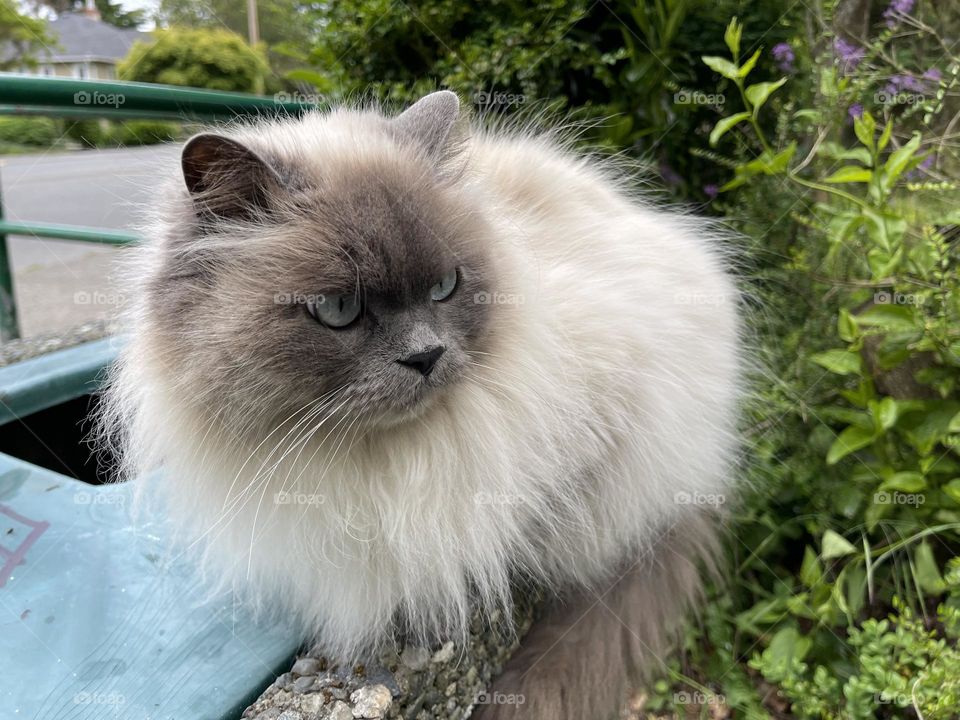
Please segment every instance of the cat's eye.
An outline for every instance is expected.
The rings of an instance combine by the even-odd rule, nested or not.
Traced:
[[[435,301],[443,301],[450,297],[456,288],[458,283],[459,275],[458,269],[454,268],[443,276],[438,283],[431,288],[430,293],[431,299]]]
[[[362,309],[359,297],[355,294],[344,294],[342,295],[329,295],[321,296],[307,303],[307,310],[316,320],[329,327],[338,329],[347,327],[357,319]]]

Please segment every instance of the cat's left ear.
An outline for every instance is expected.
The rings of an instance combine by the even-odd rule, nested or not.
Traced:
[[[189,139],[182,150],[181,163],[186,186],[198,209],[221,218],[235,218],[260,212],[267,209],[271,195],[280,191],[282,187],[282,181],[277,171],[255,152],[238,141],[228,137],[211,133],[201,133]]]
[[[445,90],[432,93],[422,98],[392,121],[399,136],[418,142],[430,155],[438,155],[444,149],[460,113],[460,106],[458,96],[450,91]]]

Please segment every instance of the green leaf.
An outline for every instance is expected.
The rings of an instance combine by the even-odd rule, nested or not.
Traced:
[[[834,531],[829,529],[824,532],[821,542],[821,556],[825,559],[830,559],[844,556],[856,553],[856,547],[842,536]]]
[[[875,327],[887,332],[894,332],[919,330],[923,326],[918,326],[912,307],[907,305],[883,304],[875,304],[855,317],[857,324],[862,327]],[[882,293],[878,293],[877,297],[887,297]]]
[[[739,68],[732,62],[723,58],[715,56],[703,56],[702,60],[705,64],[723,77],[733,80],[739,80]]]
[[[768,681],[779,682],[796,674],[797,664],[801,662],[809,651],[813,640],[802,636],[795,627],[784,627],[775,634],[767,647],[760,655],[760,662],[763,668],[763,674]]]
[[[847,149],[835,142],[826,142],[822,145],[818,154],[824,157],[838,161],[845,160],[854,160],[865,166],[872,166],[872,157],[868,150],[862,147],[859,147]]]
[[[859,353],[853,352],[846,350],[829,350],[811,356],[811,360],[831,372],[842,375],[852,374],[860,372],[861,366],[861,358]]]
[[[808,588],[812,588],[820,582],[823,577],[823,568],[819,558],[815,550],[808,545],[804,550],[804,555],[799,574],[800,579]]]
[[[931,594],[943,592],[944,588],[944,583],[931,547],[925,540],[917,546],[914,556],[914,563],[915,579],[922,589]]]
[[[724,36],[724,41],[734,57],[739,55],[742,32],[742,26],[735,15],[730,21],[726,29]]]
[[[761,53],[761,49],[758,49],[740,68],[738,72],[739,77],[742,78],[746,77],[752,70],[755,66]]]
[[[841,213],[833,217],[828,221],[829,241],[832,245],[837,245],[842,243],[858,228],[865,222],[864,216],[857,212]]]
[[[839,183],[863,183],[870,182],[873,176],[872,171],[866,168],[860,166],[850,165],[841,168],[825,179],[825,182],[834,184]]]
[[[763,82],[748,86],[745,90],[745,95],[747,99],[753,106],[754,116],[760,108],[761,108],[772,93],[786,83],[787,78],[785,77],[776,82]]]
[[[862,209],[863,214],[867,221],[867,231],[870,238],[881,247],[889,252],[893,252],[893,247],[902,240],[907,228],[907,222],[901,217],[888,212],[879,213],[871,209]]]
[[[710,147],[715,147],[720,138],[736,125],[742,121],[750,118],[750,113],[746,112],[741,112],[724,118],[717,122],[710,135],[709,140]]]
[[[803,109],[795,112],[793,115],[793,119],[805,119],[818,124],[821,122],[822,118],[820,111],[812,109]]]
[[[903,471],[894,474],[879,486],[879,491],[888,491],[895,490],[907,493],[916,493],[926,488],[927,484],[926,480],[921,473],[910,471]]]
[[[904,415],[898,426],[904,430],[907,438],[914,448],[923,455],[931,453],[935,445],[943,440],[950,434],[949,427],[953,417],[957,412],[957,403],[952,401],[925,401],[923,409]]]
[[[892,152],[884,165],[880,181],[881,187],[884,192],[889,191],[906,168],[908,164],[918,150],[921,140],[921,135],[915,132],[910,141],[903,146]]]
[[[960,433],[960,413],[957,413],[950,421],[948,425],[948,431],[951,433]]]
[[[877,437],[876,431],[854,426],[850,426],[844,429],[829,448],[826,459],[827,465],[833,465],[848,455],[871,444]]]
[[[885,149],[891,139],[894,122],[887,122],[878,142],[878,150],[881,151]]]
[[[852,342],[859,336],[859,329],[851,313],[845,308],[841,308],[838,315],[838,319],[837,328],[839,337],[846,342]]]
[[[879,401],[871,401],[868,405],[869,409],[875,420],[879,429],[886,430],[891,428],[895,424],[899,414],[899,406],[896,400],[891,397],[885,397]]]
[[[874,149],[875,121],[871,114],[865,111],[861,116],[854,118],[854,128],[856,136],[861,143],[871,151]]]
[[[777,174],[785,171],[796,151],[798,144],[794,141],[789,144],[784,150],[774,156],[770,162],[767,174]]]
[[[859,612],[862,608],[866,600],[867,578],[866,568],[859,564],[845,568],[846,574],[846,579],[844,583],[846,590],[846,602],[848,611],[852,617],[856,617]]]
[[[941,487],[941,490],[956,503],[960,506],[960,477],[950,480]]]

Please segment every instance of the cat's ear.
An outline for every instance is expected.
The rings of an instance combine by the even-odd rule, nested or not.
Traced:
[[[270,197],[282,189],[282,181],[277,171],[255,152],[236,140],[212,133],[201,133],[189,139],[182,150],[181,163],[186,186],[199,211],[223,218],[237,218],[268,209]]]
[[[416,141],[432,155],[441,153],[460,114],[459,98],[452,91],[442,90],[426,95],[392,121],[399,136]]]

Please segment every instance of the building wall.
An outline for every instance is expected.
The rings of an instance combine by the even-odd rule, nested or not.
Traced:
[[[85,62],[59,63],[45,63],[33,69],[25,70],[29,74],[57,77],[67,77],[79,79],[104,80],[116,80],[116,68],[114,64],[102,62],[87,61]]]

